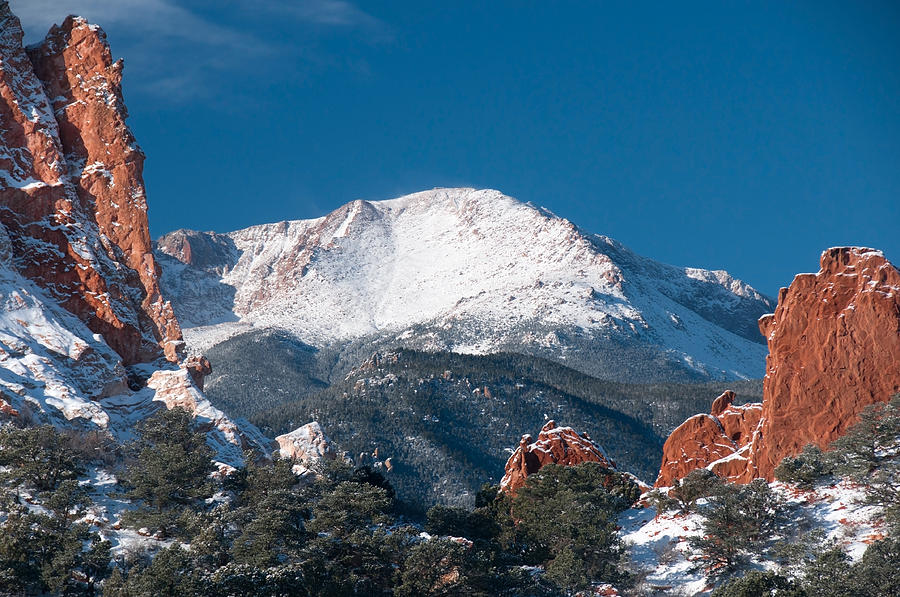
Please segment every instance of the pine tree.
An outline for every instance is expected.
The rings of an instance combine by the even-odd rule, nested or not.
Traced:
[[[546,565],[548,570],[554,569],[552,577],[566,583],[565,589],[576,589],[585,587],[589,579],[600,581],[617,581],[623,576],[617,567],[621,550],[616,533],[616,521],[618,514],[629,507],[639,496],[640,492],[636,485],[624,475],[615,473],[596,463],[584,463],[576,466],[547,465],[528,477],[525,484],[511,501],[511,516],[515,523],[516,542],[528,563]]]
[[[123,519],[127,524],[151,526],[164,534],[170,534],[178,531],[176,523],[184,508],[212,495],[214,486],[209,476],[214,469],[211,461],[213,453],[206,443],[205,435],[194,431],[192,418],[189,412],[180,408],[163,410],[145,420],[141,427],[141,440],[137,447],[138,453],[133,465],[126,470],[122,480],[127,489],[125,497],[143,503],[143,511],[128,511]]]
[[[14,487],[24,484],[39,491],[52,491],[62,480],[75,479],[84,471],[70,447],[67,438],[58,432],[55,427],[48,425],[30,428],[20,429],[8,425],[0,428],[0,466],[8,467],[8,471],[0,472],[0,481]]]

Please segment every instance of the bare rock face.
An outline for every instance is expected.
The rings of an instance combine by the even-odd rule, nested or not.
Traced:
[[[760,319],[760,328],[769,345],[764,394],[760,444],[753,457],[751,475],[771,479],[774,469],[783,458],[800,452],[806,444],[813,443],[823,448],[842,435],[867,405],[887,401],[900,390],[900,272],[879,252],[871,249],[846,247],[829,249],[821,256],[821,270],[816,274],[797,275],[789,288],[781,290],[775,314]]]
[[[198,423],[198,430],[206,434],[208,444],[217,452],[217,457],[224,462],[242,462],[242,450],[266,450],[265,441],[246,432],[232,421],[221,411],[214,407],[194,384],[189,372],[184,367],[177,369],[164,369],[155,371],[147,382],[147,388],[153,392],[153,400],[162,403],[167,409],[182,408],[190,412]]]
[[[238,258],[237,251],[231,238],[225,235],[208,232],[203,233],[189,230],[175,230],[158,239],[156,247],[159,251],[174,258],[187,265],[209,272],[214,272],[221,275],[234,265]]]
[[[289,459],[302,464],[308,464],[322,460],[328,460],[336,458],[337,454],[331,441],[325,434],[318,422],[313,421],[289,433],[276,437],[281,458]]]
[[[810,442],[824,449],[847,430],[866,406],[887,401],[900,390],[900,272],[879,252],[868,248],[844,247],[829,249],[822,254],[819,273],[797,275],[789,288],[782,288],[775,313],[761,317],[759,325],[769,347],[762,405],[740,407],[746,412],[739,419],[727,398],[720,397],[713,405],[713,416],[722,432],[717,435],[717,426],[694,417],[673,432],[664,445],[664,459],[657,485],[667,485],[696,468],[707,467],[733,481],[748,482],[757,477],[773,480],[774,469],[784,457],[796,455]],[[760,410],[757,422],[750,410]],[[729,448],[723,438],[730,438],[734,445]]]
[[[513,494],[524,485],[527,476],[534,473],[547,464],[574,465],[586,462],[597,462],[614,469],[615,464],[600,446],[594,443],[586,433],[577,433],[570,427],[557,427],[553,420],[547,422],[541,430],[535,442],[530,434],[523,435],[519,446],[506,463],[505,474],[500,484],[503,491]]]
[[[122,61],[113,62],[104,32],[80,18],[70,17],[61,25],[53,27],[44,42],[26,51],[22,45],[23,32],[5,0],[0,3],[0,144],[0,219],[10,238],[11,256],[19,271],[49,291],[65,308],[79,316],[94,333],[100,333],[126,364],[151,361],[164,354],[171,362],[180,359],[181,332],[169,303],[160,297],[157,268],[151,246],[142,171],[144,157],[125,122],[127,115],[121,92]]]

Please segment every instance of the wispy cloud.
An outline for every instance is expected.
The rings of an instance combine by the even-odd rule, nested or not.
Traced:
[[[76,14],[108,27],[123,26],[168,36],[188,38],[196,42],[218,45],[246,41],[245,36],[232,28],[218,25],[172,0],[10,0],[11,8],[21,19],[28,35],[36,37],[44,34],[50,26],[69,14]],[[223,10],[228,8],[249,12],[264,11],[281,19],[286,19],[329,27],[382,29],[385,24],[346,0],[239,0],[222,4]]]
[[[195,0],[191,2],[176,0],[10,0],[11,9],[20,17],[29,43],[40,40],[50,27],[69,14],[76,14],[104,27],[110,35],[114,53],[128,57],[130,73],[136,76],[132,84],[169,101],[187,101],[215,86],[215,79],[247,65],[293,54],[300,56],[307,52],[305,35],[313,35],[316,30],[337,30],[364,36],[375,43],[390,37],[389,27],[347,0],[239,0],[223,1]],[[279,36],[270,36],[265,33],[272,27],[303,26],[303,31],[293,36]],[[311,63],[325,62],[314,56],[306,56]]]
[[[300,20],[329,26],[383,28],[384,23],[360,9],[351,3],[343,0],[271,0],[264,3],[268,10],[292,16]]]
[[[105,27],[126,27],[138,31],[172,37],[188,38],[207,44],[222,44],[233,43],[239,35],[236,31],[217,25],[168,0],[11,0],[10,5],[21,20],[29,39],[37,39],[45,33],[52,24],[60,22],[66,15],[73,14],[82,16],[95,23],[100,23]]]

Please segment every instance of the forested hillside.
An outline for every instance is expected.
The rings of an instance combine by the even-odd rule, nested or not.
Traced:
[[[548,418],[564,424],[574,422],[608,450],[619,466],[652,483],[659,468],[663,439],[690,413],[705,409],[725,384],[625,384],[600,380],[547,360],[514,354],[480,356],[403,350],[375,355],[329,386],[323,387],[329,373],[323,364],[324,356],[285,335],[265,334],[232,339],[228,344],[232,355],[244,355],[247,360],[231,359],[216,367],[224,373],[212,376],[206,393],[220,408],[246,416],[270,435],[282,434],[313,420],[319,421],[331,438],[359,464],[391,459],[392,470],[386,472],[401,498],[420,509],[435,503],[471,504],[476,490],[484,481],[499,482],[508,453],[525,433],[536,433]],[[744,400],[759,399],[759,382],[728,383]],[[267,360],[266,369],[249,371],[258,356]],[[212,358],[230,355],[213,352]],[[378,449],[378,459],[369,456]]]

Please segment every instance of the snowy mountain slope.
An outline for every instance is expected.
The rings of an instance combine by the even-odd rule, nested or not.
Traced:
[[[20,275],[10,263],[6,230],[0,224],[0,406],[7,405],[4,418],[22,419],[26,422],[49,423],[61,428],[95,429],[108,431],[121,442],[135,438],[135,425],[160,408],[182,406],[189,408],[198,419],[219,462],[230,465],[239,465],[243,458],[242,449],[249,442],[258,443],[258,432],[251,430],[249,436],[209,403],[192,381],[186,370],[164,361],[124,367],[120,356],[107,345],[99,334],[93,334],[80,319],[63,308],[34,283]]]
[[[636,366],[626,376],[654,375],[644,365],[651,364],[670,375],[676,369],[688,378],[740,378],[762,376],[765,351],[755,320],[774,306],[770,300],[724,272],[672,267],[638,256],[610,238],[587,234],[565,219],[492,190],[435,189],[384,202],[354,201],[322,218],[256,226],[224,235],[178,231],[159,239],[157,248],[163,270],[162,283],[193,348],[200,350],[251,327],[287,329],[309,344],[319,346],[376,336],[419,348],[481,353],[512,349],[551,357],[587,371],[596,371],[604,362],[625,356]]]

